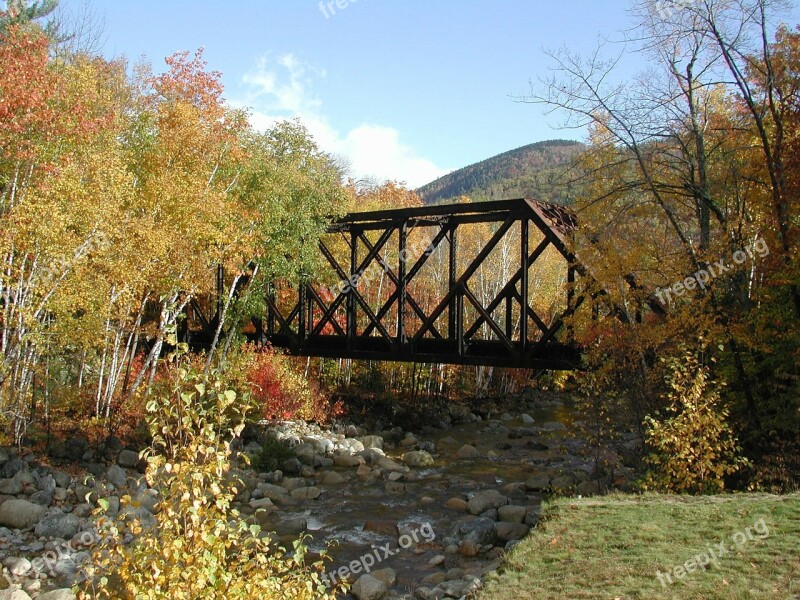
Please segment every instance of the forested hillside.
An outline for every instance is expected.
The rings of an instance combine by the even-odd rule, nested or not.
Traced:
[[[417,192],[426,203],[436,203],[467,195],[473,201],[526,197],[562,204],[570,204],[574,201],[577,189],[571,167],[575,158],[584,147],[582,143],[569,140],[550,140],[527,145],[495,156],[453,172],[419,188]]]

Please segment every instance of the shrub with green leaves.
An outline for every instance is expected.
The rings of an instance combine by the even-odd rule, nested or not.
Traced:
[[[279,469],[284,461],[295,456],[294,451],[288,446],[273,436],[267,436],[261,446],[261,450],[252,460],[252,465],[254,469],[260,472],[270,472]]]
[[[278,547],[255,525],[249,525],[232,506],[238,484],[229,482],[231,443],[242,431],[251,400],[227,388],[217,372],[206,376],[186,366],[178,366],[172,394],[155,397],[148,404],[148,422],[153,440],[151,448],[144,453],[147,461],[146,476],[161,498],[156,512],[157,528],[144,528],[136,521],[126,525],[123,517],[115,521],[100,521],[107,540],[97,547],[91,581],[82,592],[82,597],[162,600],[192,600],[206,598],[240,600],[255,598],[300,600],[331,599],[344,590],[326,588],[322,578],[324,553],[319,561],[309,564],[306,560],[306,548],[299,539],[290,554]],[[136,536],[132,544],[121,543],[127,530]],[[131,506],[131,497],[122,498],[124,506]]]

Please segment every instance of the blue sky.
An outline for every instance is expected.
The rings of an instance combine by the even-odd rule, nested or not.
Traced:
[[[84,4],[104,21],[104,54],[109,57],[126,56],[133,61],[145,54],[157,71],[164,68],[163,58],[175,52],[203,47],[210,69],[222,71],[226,97],[232,105],[251,107],[253,125],[263,128],[280,118],[300,117],[323,150],[348,157],[354,176],[400,180],[415,188],[447,172],[528,143],[559,137],[582,139],[583,132],[555,130],[558,118],[545,115],[544,107],[516,102],[510,97],[530,91],[530,81],[547,74],[550,63],[542,49],[564,46],[585,53],[595,48],[600,35],[619,39],[621,31],[631,25],[628,0],[564,0],[552,2],[529,0],[323,0],[115,0],[62,0],[65,9],[78,12]],[[630,74],[644,67],[639,56],[630,53],[622,71]]]

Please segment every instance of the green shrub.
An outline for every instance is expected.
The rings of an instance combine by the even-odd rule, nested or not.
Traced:
[[[288,459],[294,457],[293,450],[276,438],[272,436],[268,436],[266,440],[262,445],[260,452],[252,460],[252,467],[259,472],[268,472],[278,470],[283,462]]]

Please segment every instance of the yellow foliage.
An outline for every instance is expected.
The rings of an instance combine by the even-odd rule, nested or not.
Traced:
[[[728,422],[728,411],[720,405],[720,393],[712,386],[719,385],[709,379],[709,368],[702,364],[693,352],[686,351],[682,357],[670,359],[672,373],[667,379],[672,391],[668,393],[668,416],[662,420],[649,416],[645,418],[646,442],[653,451],[647,459],[653,468],[648,474],[644,483],[646,488],[675,492],[706,493],[717,493],[725,488],[725,477],[738,471],[747,461],[740,456],[740,449]]]
[[[246,522],[232,504],[240,484],[230,479],[231,440],[241,433],[250,401],[225,386],[215,374],[207,378],[180,366],[173,394],[153,399],[148,405],[149,425],[153,438],[153,447],[144,453],[147,458],[147,478],[159,493],[155,528],[144,527],[135,519],[130,523],[133,501],[124,497],[124,507],[116,521],[101,520],[105,540],[95,551],[93,578],[82,592],[82,598],[120,598],[158,600],[228,599],[233,600],[262,599],[332,600],[343,588],[327,589],[324,583],[322,560],[309,564],[302,540],[297,540],[291,553],[279,548],[257,525]],[[121,543],[126,530],[137,535],[130,544]]]

